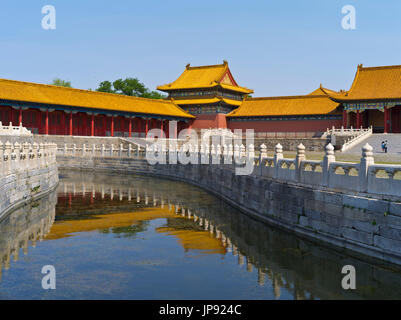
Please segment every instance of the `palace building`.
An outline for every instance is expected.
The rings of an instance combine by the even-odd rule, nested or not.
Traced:
[[[238,108],[227,115],[230,129],[246,129],[251,128],[258,132],[323,132],[332,127],[341,127],[342,123],[342,115],[340,103],[332,101],[320,88],[307,95],[254,98],[245,98],[239,108]],[[328,92],[333,92],[329,89]]]
[[[401,133],[401,119],[400,115],[401,107],[401,66],[362,67],[362,65],[358,65],[357,71],[352,85],[349,91],[337,93],[333,92],[329,92],[324,89],[322,89],[332,101],[339,103],[343,106],[343,123],[345,127],[353,126],[356,127],[373,127],[374,132],[395,133]]]
[[[16,126],[21,123],[34,133],[63,135],[144,137],[150,129],[157,128],[162,129],[168,137],[173,137],[168,131],[168,121],[173,120],[178,122],[178,131],[185,128],[197,130],[210,128],[253,129],[257,132],[323,132],[332,127],[373,127],[374,132],[401,133],[401,66],[367,67],[358,66],[355,78],[349,91],[338,92],[321,87],[306,95],[269,97],[249,97],[253,90],[238,85],[233,76],[226,61],[222,65],[194,66],[187,65],[183,73],[174,81],[156,88],[169,94],[167,99],[149,99],[48,85],[0,79],[0,121],[5,125],[11,123]]]
[[[0,79],[0,120],[4,125],[11,123],[16,126],[21,123],[34,133],[63,135],[98,136],[145,136],[151,128],[161,128],[168,137],[168,120],[174,120],[178,122],[177,129],[185,128],[194,117],[181,109],[172,102],[167,100],[149,99],[100,92],[24,82]]]
[[[238,86],[229,69],[227,61],[222,64],[196,67],[192,67],[188,64],[183,72],[178,79],[171,83],[157,87],[157,89],[168,93],[168,98],[178,105],[184,110],[189,113],[196,116],[195,120],[192,124],[192,128],[196,129],[209,128],[227,128],[226,115],[240,106],[243,100],[248,94],[253,93],[253,90]]]

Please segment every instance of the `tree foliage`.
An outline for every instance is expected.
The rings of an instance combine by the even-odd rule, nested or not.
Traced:
[[[66,81],[59,78],[54,78],[51,84],[52,85],[65,87],[72,88],[71,83],[70,81]]]
[[[156,99],[160,99],[165,98],[165,96],[156,91],[151,91],[142,83],[136,78],[127,78],[125,79],[117,79],[112,83],[109,81],[104,81],[100,83],[96,91],[110,93],[114,93],[123,95],[140,97]]]

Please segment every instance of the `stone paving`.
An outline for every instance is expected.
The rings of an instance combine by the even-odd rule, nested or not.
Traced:
[[[387,147],[388,145],[388,150],[387,154],[390,156],[398,155],[401,159],[401,134],[374,134],[348,150],[343,153],[346,154],[360,153],[361,148],[367,143],[373,147],[373,151],[374,155],[385,155],[384,151],[381,150],[381,141],[387,140],[388,142]]]

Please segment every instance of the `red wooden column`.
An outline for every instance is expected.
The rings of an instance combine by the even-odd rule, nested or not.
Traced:
[[[19,107],[19,118],[18,125],[22,124],[22,107]]]
[[[48,135],[49,133],[49,112],[47,108],[46,110],[45,125],[45,134]]]
[[[71,110],[69,120],[69,135],[72,136],[73,132],[73,114]]]
[[[164,132],[163,124],[164,120],[162,118],[161,120],[161,126],[162,136]]]
[[[343,127],[346,128],[347,128],[348,122],[348,115],[346,111],[347,110],[343,110]]]
[[[94,136],[94,113],[92,113],[91,116],[91,136]]]
[[[113,138],[114,136],[114,116],[112,116],[111,119],[111,133],[110,133]]]
[[[145,138],[147,136],[148,132],[148,118],[146,118],[145,129]]]
[[[132,137],[132,119],[130,116],[128,120],[129,120],[129,129],[128,127],[129,131],[129,137]]]
[[[385,106],[384,109],[384,133],[388,133],[389,129],[388,127],[389,121],[389,117],[388,110]]]

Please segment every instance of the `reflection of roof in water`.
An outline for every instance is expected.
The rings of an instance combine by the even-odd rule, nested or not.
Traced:
[[[87,219],[83,219],[60,221],[55,222],[50,232],[46,237],[46,240],[58,239],[70,236],[72,233],[93,231],[101,229],[114,228],[128,226],[130,226],[141,221],[145,221],[162,218],[174,217],[173,213],[164,208],[151,208],[140,211],[95,215],[91,215],[91,218]]]
[[[218,254],[225,254],[226,250],[220,241],[214,237],[207,231],[202,231],[187,229],[182,230],[178,230],[174,228],[168,227],[161,227],[156,229],[157,232],[163,233],[168,235],[172,235],[178,238],[178,241],[186,251],[191,250],[198,250],[207,251],[203,253]]]
[[[142,221],[147,221],[160,218],[187,219],[179,215],[175,215],[173,210],[169,211],[168,208],[159,208],[148,208],[141,211],[93,215],[88,219],[84,219],[57,221],[54,223],[49,233],[45,238],[47,240],[59,239],[72,236],[72,233],[93,231],[112,228],[126,227],[138,224]],[[181,230],[170,226],[168,227],[160,227],[155,230],[158,232],[174,236],[179,239],[179,244],[186,250],[201,250],[205,253],[212,254],[226,254],[225,248],[218,239],[214,238],[208,231],[203,231],[192,229]]]

